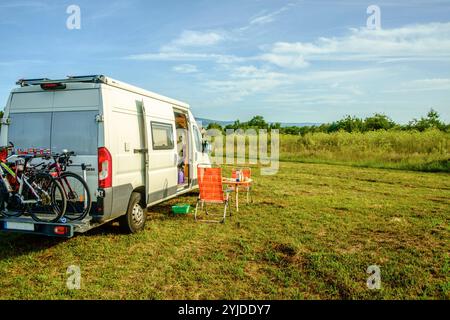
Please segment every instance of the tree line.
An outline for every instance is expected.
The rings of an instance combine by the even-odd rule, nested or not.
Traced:
[[[331,133],[340,131],[353,132],[364,132],[382,130],[413,130],[421,132],[433,128],[450,133],[450,125],[441,120],[440,115],[435,110],[431,109],[426,116],[419,119],[413,119],[408,124],[404,125],[396,123],[386,115],[378,113],[364,119],[349,115],[340,120],[324,124],[308,126],[283,126],[279,123],[269,123],[261,116],[254,116],[249,122],[241,122],[237,120],[232,124],[226,125],[224,127],[217,123],[210,123],[206,129],[217,129],[223,131],[229,129],[236,130],[241,129],[245,130],[250,129],[278,129],[282,134],[303,135],[318,132]]]

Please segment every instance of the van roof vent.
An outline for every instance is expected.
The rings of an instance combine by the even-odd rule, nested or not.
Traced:
[[[36,85],[40,85],[48,83],[81,83],[79,82],[86,83],[107,83],[107,78],[102,75],[90,75],[86,76],[69,76],[65,79],[51,80],[47,78],[37,79],[21,79],[16,82],[16,85],[20,85],[22,87]]]

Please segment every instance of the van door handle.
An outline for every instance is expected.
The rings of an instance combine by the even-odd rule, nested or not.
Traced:
[[[143,154],[148,153],[148,149],[134,149],[134,153],[136,154],[138,153]]]

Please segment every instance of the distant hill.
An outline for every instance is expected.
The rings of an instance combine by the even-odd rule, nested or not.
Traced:
[[[203,118],[196,118],[197,122],[201,122],[204,127],[206,127],[211,123],[216,123],[222,126],[223,127],[227,125],[232,124],[235,122],[233,121],[226,121],[214,120]],[[294,126],[301,127],[317,125],[316,126],[321,125],[321,123],[281,123],[281,126],[284,127]]]
[[[281,123],[281,126],[284,127],[289,127],[294,126],[298,127],[313,126],[319,126],[323,123]]]
[[[196,118],[196,121],[202,124],[202,126],[206,127],[211,123],[216,123],[222,126],[223,127],[227,125],[232,124],[235,122],[233,121],[224,121],[214,120],[203,118]]]

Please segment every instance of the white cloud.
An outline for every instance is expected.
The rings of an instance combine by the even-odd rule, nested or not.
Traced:
[[[314,71],[306,73],[296,76],[296,78],[302,81],[309,82],[315,81],[329,84],[330,86],[336,83],[336,81],[339,81],[341,86],[342,83],[349,82],[362,81],[368,78],[373,78],[377,75],[382,74],[387,70],[383,68],[363,68],[361,69],[333,70],[325,71]]]
[[[323,44],[318,45],[311,43],[304,43],[298,42],[296,43],[278,42],[273,45],[271,52],[278,54],[297,54],[306,55],[317,54],[330,53],[336,50],[336,46],[329,40],[325,38],[320,38],[319,41]]]
[[[193,73],[197,73],[199,71],[197,67],[197,66],[190,64],[181,64],[183,65],[178,65],[173,67],[172,70],[178,73],[187,74]]]
[[[260,26],[271,23],[275,21],[276,21],[277,17],[295,5],[295,3],[290,3],[286,5],[277,10],[270,12],[264,11],[251,18],[249,22],[246,26],[239,28],[240,31],[244,31],[254,26]]]
[[[214,46],[228,38],[224,35],[214,32],[185,31],[176,39],[160,49],[157,53],[140,54],[127,57],[136,60],[196,61],[200,60],[208,60],[220,63],[236,63],[254,61],[262,61],[285,69],[298,69],[308,67],[315,61],[368,61],[380,63],[415,60],[420,61],[429,60],[450,61],[450,23],[431,23],[426,24],[407,26],[395,29],[369,30],[365,28],[357,29],[351,29],[347,35],[340,37],[322,37],[313,42],[277,42],[268,47],[263,48],[261,53],[248,57],[199,52],[186,51],[185,49]]]
[[[217,44],[225,40],[225,36],[216,32],[204,32],[196,31],[186,30],[181,33],[181,35],[170,43],[168,47],[170,48],[175,47],[175,48],[184,47],[199,47],[212,46]]]
[[[293,81],[288,74],[279,73],[249,65],[247,66],[230,67],[227,73],[228,77],[224,80],[208,80],[204,84],[208,91],[213,91],[216,97],[213,103],[218,104],[228,103],[231,101],[240,101],[245,97],[264,92],[269,92],[280,86],[291,83]]]
[[[179,51],[161,51],[159,52],[130,55],[124,58],[129,60],[148,61],[211,61],[226,64],[238,62],[242,62],[243,58],[238,57],[230,55],[215,54],[203,53],[195,53]]]
[[[278,42],[272,45],[267,53],[261,55],[261,59],[285,68],[296,68],[308,66],[311,61],[364,61],[387,62],[402,60],[441,60],[450,61],[450,23],[431,23],[426,24],[407,26],[395,29],[369,30],[365,28],[357,29],[351,29],[349,34],[345,36],[328,38],[322,37],[313,42]]]
[[[274,79],[255,78],[251,79],[241,79],[219,80],[209,80],[204,84],[209,91],[214,93],[215,98],[213,102],[215,104],[227,104],[231,102],[240,101],[245,97],[253,95],[257,93],[268,92],[283,84],[283,81],[279,79]]]
[[[446,87],[450,86],[450,79],[446,78],[435,78],[433,79],[426,79],[414,80],[409,83],[413,85],[413,86],[422,87],[435,88],[439,88]]]
[[[343,102],[343,100],[349,101],[355,97],[363,94],[363,91],[357,86],[348,84],[353,81],[371,76],[379,72],[384,69],[378,68],[371,68],[350,70],[330,71],[314,71],[301,74],[296,74],[281,72],[277,72],[267,68],[259,68],[252,65],[234,67],[230,66],[225,80],[209,80],[204,83],[205,87],[216,96],[214,103],[219,105],[242,100],[246,97],[259,94],[264,95],[270,93],[269,99],[274,96],[279,97],[279,90],[293,90],[297,92],[291,100],[301,97],[301,102],[309,104],[316,104],[325,103],[325,97],[330,94],[331,86],[339,80],[339,84],[334,87],[335,94],[330,96],[328,100],[336,103]],[[311,90],[307,87],[314,82],[314,90]],[[280,102],[288,102],[285,95]],[[297,94],[301,92],[301,96]]]
[[[273,79],[278,78],[285,78],[289,75],[283,74],[285,73],[274,72],[270,70],[261,68],[258,68],[252,65],[247,65],[249,66],[240,66],[236,67],[231,71],[230,76],[234,78],[251,78],[256,79],[265,78],[265,79],[269,78]]]
[[[289,54],[289,55],[273,53],[267,53],[269,54],[264,54],[260,56],[259,57],[260,60],[268,62],[280,67],[287,68],[304,68],[309,66],[309,63],[305,61],[304,57],[302,55],[294,54]]]
[[[276,17],[287,10],[292,5],[287,5],[273,12],[264,14],[258,15],[250,20],[249,24],[252,25],[261,25],[269,23],[275,21]]]
[[[398,88],[390,90],[386,90],[383,92],[394,93],[407,92],[430,91],[446,91],[450,90],[450,79],[446,78],[434,78],[430,79],[420,79],[403,82]]]
[[[205,32],[184,30],[181,35],[167,44],[162,46],[157,52],[129,55],[124,59],[134,60],[165,61],[213,61],[219,63],[227,63],[238,62],[239,58],[229,55],[209,53],[205,52],[205,47],[213,47],[226,39],[225,33],[221,34],[214,32]],[[196,51],[192,49],[202,49]]]
[[[180,65],[174,67],[173,71],[186,73],[199,71],[189,62],[198,61],[206,61],[218,64],[215,71],[198,77],[201,90],[212,97],[207,103],[217,106],[226,106],[233,102],[238,102],[251,97],[269,105],[274,104],[294,107],[299,105],[336,106],[352,105],[356,106],[381,104],[380,100],[374,100],[369,98],[374,91],[382,93],[384,88],[396,88],[391,92],[409,92],[431,90],[450,90],[450,80],[439,78],[422,79],[410,81],[403,84],[397,83],[390,87],[382,85],[386,76],[403,71],[399,69],[395,71],[382,64],[400,60],[437,61],[450,62],[450,23],[431,23],[377,31],[362,29],[350,29],[346,35],[339,37],[322,37],[310,42],[278,42],[262,47],[250,56],[227,55],[220,52],[214,46],[230,38],[206,37],[209,32],[199,33],[203,36],[192,36],[185,33],[156,52],[129,56],[129,60],[182,61]],[[315,67],[315,61],[348,61],[368,62],[369,67],[349,67],[348,63],[344,65],[328,63],[332,68],[324,69]],[[372,88],[373,83],[382,84]],[[209,45],[200,47],[201,43]],[[204,35],[205,41],[200,40]]]
[[[310,94],[307,95],[303,94],[287,93],[289,94],[276,94],[267,98],[266,101],[274,103],[292,106],[311,105],[334,105],[354,103],[356,101],[351,93],[344,93]]]

